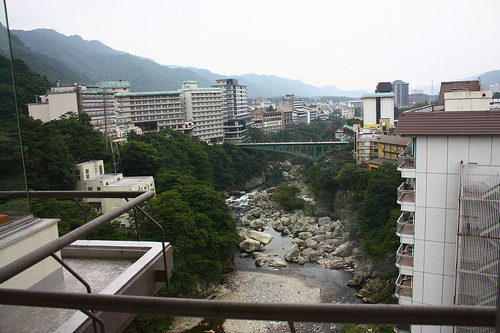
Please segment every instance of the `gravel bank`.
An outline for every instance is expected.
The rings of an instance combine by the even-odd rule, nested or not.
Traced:
[[[217,300],[236,301],[259,302],[302,303],[320,303],[320,288],[309,286],[302,280],[297,278],[257,272],[235,271],[226,277],[222,286],[212,298]],[[259,321],[231,320],[226,320],[223,325],[224,331],[228,333],[276,332],[281,330],[284,325],[283,323]],[[182,332],[196,325],[200,321],[192,318],[178,318],[175,322],[175,329],[171,332]]]

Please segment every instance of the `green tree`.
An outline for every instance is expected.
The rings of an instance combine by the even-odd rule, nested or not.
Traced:
[[[273,192],[272,200],[279,204],[281,208],[287,212],[293,211],[295,209],[303,209],[305,206],[305,201],[297,196],[300,192],[300,190],[297,186],[285,183],[280,185],[276,188],[274,194]]]
[[[106,150],[106,147],[103,133],[94,129],[90,122],[90,116],[85,113],[77,114],[72,111],[61,116],[59,119],[48,122],[46,126],[54,133],[62,135],[73,157],[77,163],[80,163],[92,160],[103,160],[105,164],[110,164],[112,161],[112,157],[110,151]]]
[[[23,142],[23,148],[26,170],[26,174],[29,188],[36,190],[73,190],[76,180],[73,171],[76,164],[65,141],[63,136],[56,132],[51,131],[50,127],[40,121],[21,115],[20,119]]]
[[[235,223],[231,216],[227,205],[220,195],[209,186],[198,182],[192,177],[184,177],[170,189],[165,191],[146,203],[146,209],[164,229],[165,236],[173,246],[175,265],[171,282],[171,289],[174,294],[191,295],[196,294],[197,289],[200,285],[217,282],[227,269],[231,257],[236,247],[235,236]],[[148,223],[141,223],[141,234],[151,240],[159,240],[158,230]]]

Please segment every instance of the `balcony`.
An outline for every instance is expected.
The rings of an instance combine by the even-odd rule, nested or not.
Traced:
[[[405,181],[398,187],[397,192],[397,203],[401,205],[401,210],[403,211],[410,212],[414,212],[415,210],[415,196],[414,191],[415,193],[413,186],[407,181]]]
[[[395,296],[399,298],[403,297],[410,298],[412,297],[412,276],[408,275],[399,275],[396,281],[396,287]]]
[[[398,171],[400,171],[403,178],[414,178],[416,177],[415,170],[415,158],[416,157],[407,155],[404,152],[398,155]]]
[[[401,269],[408,269],[412,270],[413,266],[413,246],[410,244],[401,244],[397,251],[396,252],[396,266]]]
[[[397,221],[397,228],[396,232],[397,236],[401,237],[401,242],[409,244],[413,244],[414,240],[414,220],[413,213],[405,212],[403,212],[400,216]]]
[[[51,295],[67,294],[75,304],[79,295],[133,296],[154,296],[167,281],[167,289],[173,266],[172,247],[162,238],[162,242],[124,241],[99,241],[79,240],[93,231],[110,222],[129,210],[133,209],[145,214],[148,220],[162,228],[138,206],[154,196],[154,192],[119,191],[113,192],[63,191],[29,192],[31,198],[81,199],[86,198],[132,198],[128,202],[88,222],[84,212],[83,217],[86,224],[58,238],[57,233],[57,220],[35,218],[31,216],[1,224],[0,237],[3,241],[0,245],[0,256],[3,260],[0,269],[0,291],[11,290],[30,293],[45,293]],[[13,331],[26,332],[35,327],[42,328],[47,331],[78,332],[104,332],[104,326],[107,332],[121,332],[135,315],[131,312],[118,314],[111,311],[96,312],[88,311],[88,307],[78,305],[73,310],[49,309],[55,306],[40,308],[21,307],[29,304],[11,304],[0,301],[0,319],[3,325]],[[18,192],[1,192],[1,197],[16,198],[24,193]],[[42,300],[47,304],[45,295]]]

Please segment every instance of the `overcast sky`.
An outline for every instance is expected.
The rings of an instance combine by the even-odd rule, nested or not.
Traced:
[[[66,35],[78,35],[88,40],[98,40],[115,49],[152,59],[161,64],[198,67],[207,69],[215,73],[229,75],[250,73],[274,75],[299,80],[316,86],[333,85],[345,90],[374,89],[377,82],[400,79],[410,83],[410,89],[450,80],[464,78],[492,70],[500,69],[500,0],[423,0],[419,1],[387,0],[309,0],[305,1],[285,0],[118,0],[7,0],[10,29],[29,30],[39,28],[50,28]]]

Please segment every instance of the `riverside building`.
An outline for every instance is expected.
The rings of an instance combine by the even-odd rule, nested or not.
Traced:
[[[66,113],[73,112],[78,114],[85,113],[91,117],[90,121],[94,128],[112,137],[116,137],[116,105],[113,96],[118,93],[128,93],[131,84],[127,81],[107,81],[98,83],[96,86],[89,86],[83,85],[61,86],[51,87],[47,94],[37,96],[37,102],[32,104],[28,104],[28,111],[29,115],[44,122],[50,121],[59,118]]]
[[[249,140],[248,132],[248,128],[252,123],[252,115],[249,110],[248,101],[247,87],[243,85],[239,85],[237,79],[219,79],[214,87],[220,88],[221,92],[223,121],[224,137],[224,142],[229,142],[237,144],[245,142]]]
[[[443,105],[429,106],[402,113],[394,133],[412,140],[405,154],[401,154],[397,166],[405,180],[398,189],[398,201],[403,212],[397,223],[397,233],[401,243],[397,253],[396,266],[400,269],[396,284],[396,294],[400,304],[412,305],[454,305],[497,306],[498,271],[500,242],[500,150],[500,111],[490,111],[491,92],[463,91],[468,86],[477,89],[475,84],[462,82],[462,91],[441,92]],[[494,329],[411,325],[411,332],[494,332]],[[397,332],[409,331],[410,327],[399,326]],[[448,89],[451,84],[446,83]]]
[[[223,136],[221,88],[199,88],[197,81],[183,81],[181,89],[174,91],[140,92],[132,93],[122,93],[115,95],[120,115],[128,118],[131,124],[140,127],[143,132],[157,131],[167,128],[184,131],[187,135],[196,137],[207,142],[223,142]]]

